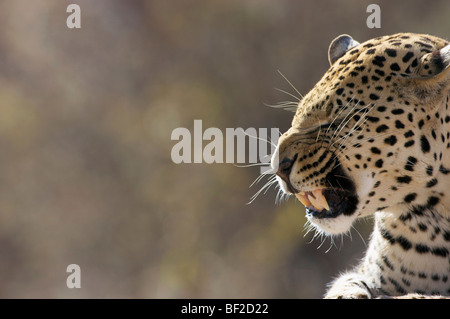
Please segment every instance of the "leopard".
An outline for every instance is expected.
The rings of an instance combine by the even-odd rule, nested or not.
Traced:
[[[324,298],[342,299],[403,298],[408,296],[436,298],[450,296],[450,70],[450,42],[434,35],[413,33],[398,33],[377,37],[360,43],[347,34],[343,34],[334,39],[328,47],[329,68],[308,93],[303,96],[289,110],[295,112],[290,128],[280,136],[270,164],[279,187],[287,197],[294,195],[305,208],[307,223],[321,234],[331,237],[348,233],[356,220],[372,218],[373,226],[363,257],[352,267],[336,276],[325,289]]]

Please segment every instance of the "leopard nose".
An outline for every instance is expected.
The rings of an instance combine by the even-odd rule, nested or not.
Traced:
[[[284,158],[279,164],[279,166],[276,174],[285,182],[286,182],[288,189],[294,193],[295,193],[294,189],[291,184],[290,181],[289,176],[296,160],[297,158],[297,153],[292,159],[288,158]]]

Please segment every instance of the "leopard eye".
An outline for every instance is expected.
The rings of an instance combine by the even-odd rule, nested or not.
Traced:
[[[302,133],[305,134],[312,134],[317,133],[317,132],[326,130],[334,124],[330,123],[325,123],[327,124],[323,124],[316,126],[309,127],[302,130]]]
[[[323,129],[327,129],[332,126],[332,123],[329,123],[325,124],[320,125],[320,127],[318,128]]]

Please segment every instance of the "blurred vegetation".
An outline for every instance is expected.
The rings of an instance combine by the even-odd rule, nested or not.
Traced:
[[[259,174],[259,167],[243,168],[228,164],[174,164],[170,159],[172,130],[178,127],[192,128],[194,119],[203,119],[203,127],[279,128],[284,132],[289,126],[293,114],[263,106],[291,98],[273,88],[294,91],[277,71],[281,71],[302,93],[306,93],[327,69],[327,49],[331,39],[344,32],[361,41],[381,35],[404,31],[427,33],[448,38],[450,27],[450,3],[446,1],[380,1],[382,12],[382,29],[368,29],[366,7],[371,1],[280,1],[258,0],[197,1],[43,0],[2,0],[0,4],[0,257],[0,297],[11,298],[319,298],[331,278],[357,262],[362,255],[371,222],[357,224],[350,235],[334,239],[334,247],[329,239],[314,239],[304,231],[304,212],[293,198],[276,206],[274,188],[249,205],[245,204],[263,183],[249,189],[249,185]],[[74,31],[66,27],[66,6],[74,1],[82,9],[82,28]],[[73,262],[81,266],[82,289],[68,289],[66,267]]]

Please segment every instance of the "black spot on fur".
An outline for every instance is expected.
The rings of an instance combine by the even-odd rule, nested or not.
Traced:
[[[400,68],[398,64],[396,63],[394,63],[390,65],[390,69],[393,71],[400,71]]]
[[[370,122],[375,123],[379,122],[379,118],[378,117],[368,116],[365,118]]]
[[[446,241],[450,241],[450,231],[445,231],[443,234],[444,240]]]
[[[383,164],[383,160],[381,159],[380,159],[376,161],[375,166],[379,168],[382,168]]]
[[[399,236],[397,239],[397,241],[404,250],[409,250],[412,246],[411,242],[409,240],[402,236]]]
[[[411,182],[412,178],[410,176],[406,175],[398,177],[397,176],[397,181],[400,183],[409,184]]]
[[[403,129],[405,127],[403,123],[401,121],[397,120],[396,119],[395,124],[396,128],[401,129]]]
[[[413,114],[412,113],[408,113],[408,122],[409,120],[412,124],[413,120]]]
[[[417,195],[416,193],[412,193],[408,194],[407,196],[405,196],[404,200],[406,203],[410,203],[416,199]]]
[[[396,50],[392,49],[386,49],[385,52],[388,56],[392,57],[396,57],[397,53]]]
[[[407,160],[407,164],[406,162],[404,169],[410,171],[414,171],[414,167],[417,162],[417,159],[415,157],[409,156]]]
[[[438,180],[434,178],[434,179],[431,180],[427,182],[426,187],[429,188],[433,187],[434,186],[438,183]]]
[[[392,135],[390,136],[384,140],[384,144],[385,143],[392,146],[396,144],[397,140],[396,136],[394,135]]]
[[[402,109],[395,109],[391,111],[393,113],[391,114],[398,115],[403,114],[404,112],[404,110]]]
[[[440,248],[433,248],[431,251],[432,254],[437,256],[446,258],[449,254],[449,252],[447,248],[442,247]]]
[[[415,249],[415,250],[420,254],[428,253],[430,250],[431,249],[427,246],[422,244],[416,244]]]
[[[439,169],[440,172],[446,175],[450,173],[450,169],[448,169],[441,165]]]
[[[419,130],[420,129],[422,128],[424,124],[424,120],[420,120],[418,123]]]
[[[373,154],[381,154],[381,150],[376,147],[373,147],[370,149]]]
[[[390,128],[386,125],[384,124],[383,124],[381,125],[376,128],[376,132],[379,133],[383,132],[388,129]]]
[[[372,61],[373,64],[379,66],[379,67],[383,67],[384,66],[383,62],[387,60],[386,59],[384,56],[375,56],[373,60]]]
[[[385,72],[383,70],[375,69],[375,71],[374,72],[378,74],[380,76],[385,76]]]
[[[440,200],[438,197],[431,196],[428,198],[427,205],[430,206],[434,206],[438,204]]]
[[[421,148],[423,153],[427,153],[430,152],[430,145],[427,139],[423,134],[420,139],[421,143]]]
[[[410,51],[409,52],[408,51],[402,59],[403,62],[405,63],[409,61],[414,55],[414,53]]]

